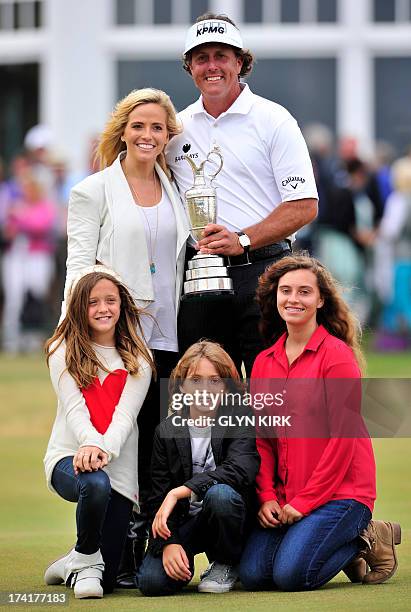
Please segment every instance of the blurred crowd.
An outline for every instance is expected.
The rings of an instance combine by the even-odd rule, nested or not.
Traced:
[[[1,333],[0,346],[3,351],[12,354],[37,351],[42,347],[45,338],[54,328],[60,315],[60,308],[65,278],[67,206],[71,187],[87,175],[97,170],[94,161],[95,138],[90,144],[90,164],[82,174],[73,174],[68,167],[66,160],[53,146],[52,134],[46,125],[37,125],[30,129],[25,137],[23,150],[11,162],[7,169],[0,159],[0,293]]]
[[[376,330],[375,345],[378,350],[401,350],[411,347],[411,146],[400,158],[388,143],[378,143],[372,158],[367,159],[361,156],[357,141],[353,138],[343,138],[336,144],[330,130],[321,124],[306,127],[305,136],[315,171],[319,195],[319,213],[315,222],[299,234],[300,244],[320,259],[331,271],[344,287],[345,297],[356,313],[363,327]]]
[[[345,298],[354,309],[363,326],[376,330],[375,343],[378,350],[403,350],[411,347],[411,147],[400,158],[388,143],[378,143],[372,160],[361,156],[355,138],[343,138],[337,144],[331,131],[323,125],[313,124],[304,131],[315,171],[320,199],[318,219],[299,232],[297,248],[307,249],[327,266],[345,289]],[[67,206],[71,187],[84,177],[97,170],[94,160],[95,137],[89,143],[89,165],[82,174],[73,174],[62,155],[53,147],[52,136],[46,125],[36,125],[26,134],[23,151],[5,169],[0,159],[0,281],[1,349],[11,354],[38,350],[58,320],[65,276]]]

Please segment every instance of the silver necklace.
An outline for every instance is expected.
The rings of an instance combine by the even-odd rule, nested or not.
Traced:
[[[154,260],[155,251],[156,251],[158,232],[158,204],[156,207],[156,219],[155,232],[154,245],[152,239],[152,229],[149,222],[148,218],[144,210],[145,207],[140,205],[138,196],[128,176],[126,175],[128,182],[134,196],[135,203],[140,207],[138,208],[142,211],[147,227],[148,231],[149,243],[149,253],[150,257],[149,266],[151,274],[154,274],[156,271],[156,266]],[[155,173],[153,169],[154,196],[155,202],[157,202],[157,185],[155,177]]]

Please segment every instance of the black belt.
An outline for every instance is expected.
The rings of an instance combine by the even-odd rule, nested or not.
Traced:
[[[287,252],[291,253],[292,252],[290,240],[286,239],[279,242],[256,249],[251,251],[247,254],[236,256],[228,256],[228,267],[251,264],[260,261],[273,258]]]

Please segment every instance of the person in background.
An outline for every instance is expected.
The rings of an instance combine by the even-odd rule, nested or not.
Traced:
[[[346,166],[348,177],[348,188],[352,195],[354,210],[354,224],[351,229],[351,234],[359,252],[361,271],[350,297],[350,301],[361,323],[366,325],[371,319],[373,314],[372,309],[373,302],[372,297],[374,292],[373,279],[373,252],[379,224],[383,213],[383,201],[380,194],[375,174],[371,172],[366,163],[356,157],[346,162]]]
[[[55,261],[56,271],[51,292],[51,314],[53,321],[57,322],[60,316],[61,300],[63,295],[66,272],[67,246],[67,215],[69,196],[70,191],[74,184],[78,182],[69,170],[67,162],[64,156],[61,152],[54,148],[50,151],[49,160],[49,166],[53,175],[53,190],[58,214],[55,226],[55,240],[56,244],[55,257]]]
[[[411,341],[411,191],[411,157],[403,157],[394,162],[392,169],[392,178],[394,190],[388,197],[377,236],[376,249],[375,282],[378,294],[383,306],[381,325],[376,342],[377,347],[382,350],[406,349]]]
[[[376,182],[375,175],[370,172],[365,162],[357,158],[349,160],[346,164],[348,176],[348,186],[352,193],[354,198],[355,220],[354,236],[359,246],[364,248],[374,243],[376,233],[375,231],[381,219],[383,211],[383,202],[379,193]]]
[[[7,182],[5,179],[5,170],[3,161],[0,157],[0,232],[6,216],[6,212],[8,207],[9,197],[9,191]]]
[[[26,156],[22,155],[17,155],[12,160],[10,164],[10,170],[8,178],[3,167],[3,174],[1,186],[0,209],[0,231],[4,224],[6,219],[8,209],[15,204],[15,201],[21,198],[21,189],[20,184],[22,178],[30,172],[30,165]]]
[[[290,405],[288,411],[295,424],[302,418],[308,423],[311,414],[315,427],[320,419],[325,419],[324,430],[303,429],[306,437],[284,433],[284,427],[266,436],[257,431],[257,447],[262,461],[256,481],[260,508],[258,514],[259,525],[251,534],[244,551],[240,566],[240,579],[248,590],[280,588],[287,591],[310,590],[322,586],[343,569],[352,581],[375,585],[389,579],[397,569],[395,545],[401,542],[401,530],[398,524],[371,520],[376,494],[375,461],[371,442],[360,418],[361,389],[353,383],[361,378],[362,355],[359,346],[358,327],[352,313],[341,297],[334,279],[319,261],[307,256],[285,257],[269,267],[259,280],[257,296],[262,312],[262,331],[266,344],[271,346],[259,354],[253,366],[251,385],[254,394],[266,380],[283,379],[287,385],[287,402],[291,402],[290,394],[300,400]],[[319,379],[325,391],[324,413],[318,413],[319,399],[317,392],[294,394],[292,385],[302,385],[305,379]],[[345,379],[344,394],[337,379]],[[371,570],[366,573],[367,563]]]
[[[64,499],[77,504],[76,513],[77,537],[74,548],[47,568],[44,578],[47,585],[65,584],[73,589],[76,598],[99,597],[113,590],[133,504],[138,503],[138,429],[135,421],[146,395],[154,366],[151,355],[138,332],[140,328],[140,313],[124,283],[112,270],[99,265],[84,269],[74,281],[68,296],[67,312],[46,345],[46,353],[52,383],[58,399],[57,413],[44,461],[48,487]]]
[[[27,171],[18,180],[21,195],[7,211],[3,227],[3,238],[6,242],[6,248],[2,260],[2,276],[4,299],[2,322],[2,349],[11,354],[39,349],[42,342],[42,327],[45,323],[44,318],[45,301],[48,295],[54,272],[54,229],[57,213],[54,204],[45,198],[42,187],[31,171]],[[31,318],[30,327],[34,328],[27,338],[22,332],[21,319],[24,309]]]
[[[6,228],[6,223],[9,211],[16,202],[21,199],[20,179],[19,177],[27,173],[29,166],[27,159],[22,155],[17,155],[12,160],[10,164],[10,171],[8,177],[5,165],[0,161],[0,254],[0,313],[2,313],[4,300],[3,290],[2,271],[3,266],[1,262],[4,253],[10,245],[10,239],[6,238],[5,234]]]
[[[391,167],[396,157],[394,148],[388,143],[384,141],[380,141],[376,143],[374,159],[374,168],[376,180],[383,204],[384,207],[389,196],[393,190]]]
[[[325,213],[332,204],[329,201],[329,192],[335,184],[335,173],[338,168],[338,163],[334,154],[334,138],[331,129],[326,125],[319,123],[311,123],[303,127],[303,135],[306,141],[313,168],[319,198],[318,209],[318,215],[314,221],[300,230],[296,238],[296,243],[293,247],[297,250],[307,250],[310,252],[314,252],[317,246],[316,242],[317,236],[317,226],[321,223]]]
[[[344,172],[345,177],[343,181],[336,176],[334,181],[326,185],[322,183],[322,193],[326,196],[321,200],[318,222],[316,226],[315,253],[340,283],[346,288],[347,299],[362,323],[367,323],[375,313],[372,309],[373,302],[371,296],[374,290],[373,279],[373,250],[383,206],[376,183],[375,176],[370,173],[366,164],[356,157],[350,157],[345,161]],[[355,150],[347,144],[346,156]],[[318,169],[314,159],[314,170],[317,175]]]
[[[28,130],[25,136],[24,141],[25,154],[29,163],[36,180],[40,183],[45,194],[51,200],[55,199],[55,192],[54,177],[52,169],[50,165],[50,150],[53,143],[53,135],[50,127],[44,124],[37,124]]]

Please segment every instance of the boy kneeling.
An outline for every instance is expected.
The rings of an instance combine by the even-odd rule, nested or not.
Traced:
[[[248,424],[231,428],[229,416],[251,415],[247,408],[214,400],[232,394],[240,398],[243,387],[233,361],[220,345],[203,340],[190,347],[183,356],[172,373],[170,381],[170,393],[182,392],[184,398],[194,398],[190,406],[178,415],[172,414],[157,427],[154,438],[152,462],[152,492],[150,507],[154,517],[148,550],[138,576],[139,588],[144,595],[166,595],[176,593],[189,583],[194,574],[194,555],[205,552],[211,563],[202,575],[198,590],[202,592],[223,593],[232,589],[237,579],[237,567],[245,540],[249,519],[254,510],[255,478],[259,468],[260,459],[256,449],[254,428]]]

